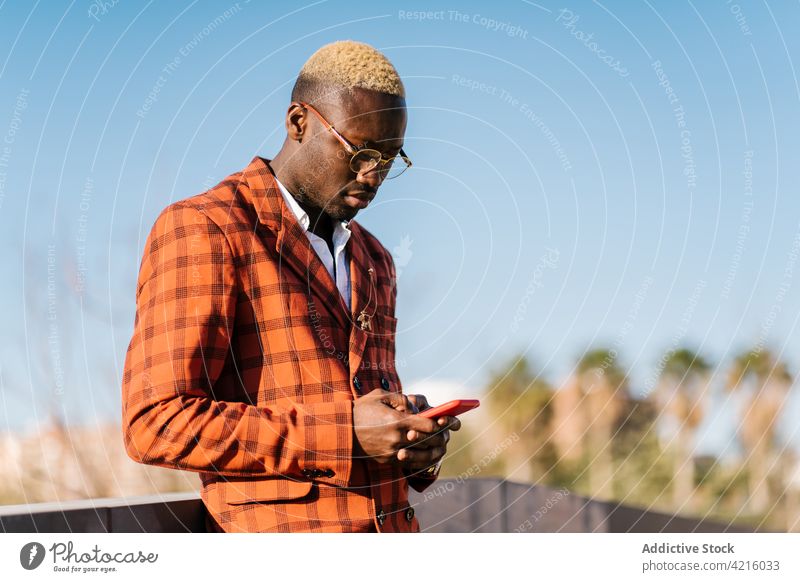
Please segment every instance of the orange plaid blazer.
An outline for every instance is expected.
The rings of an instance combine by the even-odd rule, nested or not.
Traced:
[[[378,388],[401,393],[402,388],[395,364],[395,271],[391,255],[375,237],[353,220],[347,245],[352,287],[352,315],[278,188],[268,161],[256,156],[245,170],[233,174],[205,193],[171,204],[158,216],[146,243],[138,280],[134,331],[126,356],[122,389],[124,442],[129,456],[138,462],[198,472],[212,531],[296,532],[419,531],[419,523],[408,501],[408,486],[422,492],[435,478],[404,474],[400,468],[353,455],[353,399]],[[372,315],[366,331],[352,319],[363,310]]]

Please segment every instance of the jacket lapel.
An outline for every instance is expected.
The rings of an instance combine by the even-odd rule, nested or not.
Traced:
[[[276,240],[276,249],[285,267],[292,270],[304,279],[309,293],[309,297],[323,303],[334,318],[345,330],[350,324],[350,318],[347,311],[347,307],[336,285],[314,249],[302,228],[291,213],[291,209],[284,205],[284,219]]]
[[[375,325],[372,316],[376,313],[377,297],[377,291],[376,284],[377,274],[363,243],[363,234],[359,224],[351,220],[350,225],[352,233],[347,245],[350,256],[350,264],[352,320],[349,347],[350,374],[352,379],[361,364],[368,334],[371,327]],[[360,318],[362,311],[366,316]]]
[[[283,266],[295,272],[306,281],[311,296],[324,303],[333,317],[345,330],[349,330],[349,364],[351,380],[360,366],[370,329],[363,329],[358,317],[364,311],[367,327],[373,327],[377,301],[377,274],[363,242],[363,232],[355,220],[349,223],[352,234],[345,248],[350,260],[351,298],[352,313],[350,313],[335,284],[285,201],[277,185],[268,161],[256,156],[242,174],[250,192],[242,193],[256,209],[259,221],[276,234],[275,247]]]
[[[242,192],[256,210],[259,221],[275,234],[275,248],[281,262],[280,268],[289,269],[298,275],[306,284],[310,298],[322,303],[339,325],[346,329],[350,319],[347,312],[347,308],[334,282],[311,245],[308,238],[285,202],[269,165],[269,161],[256,156],[245,170],[243,176],[250,192]]]

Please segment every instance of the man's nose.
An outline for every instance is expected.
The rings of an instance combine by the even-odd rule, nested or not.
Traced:
[[[385,173],[381,172],[376,169],[373,169],[367,172],[362,172],[357,175],[356,181],[361,184],[368,186],[372,191],[377,191],[385,178]]]

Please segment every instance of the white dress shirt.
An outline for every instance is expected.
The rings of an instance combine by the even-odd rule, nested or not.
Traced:
[[[351,309],[351,286],[349,269],[346,258],[345,247],[352,233],[349,229],[347,221],[334,221],[333,240],[334,253],[332,256],[329,246],[325,240],[309,230],[310,218],[291,194],[280,181],[275,179],[286,202],[302,227],[321,261],[326,268],[349,309]]]

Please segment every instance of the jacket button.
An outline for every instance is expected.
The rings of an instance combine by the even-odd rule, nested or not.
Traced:
[[[389,390],[389,386],[390,386],[388,379],[384,377],[382,377],[380,381],[381,385],[384,390]]]
[[[378,513],[377,516],[378,523],[382,526],[384,524],[386,517],[385,511],[381,509]]]
[[[356,375],[353,379],[353,385],[356,390],[360,393],[361,391],[362,385],[360,380]]]
[[[405,516],[408,522],[410,522],[414,519],[415,511],[413,507],[409,507],[405,512]]]

